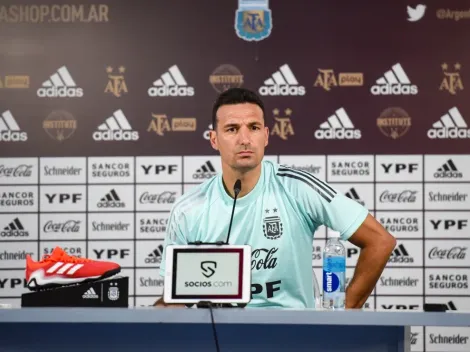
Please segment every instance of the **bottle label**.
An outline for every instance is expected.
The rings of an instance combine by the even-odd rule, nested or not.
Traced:
[[[345,303],[345,278],[346,262],[344,257],[325,257],[323,267],[323,302],[324,308],[343,308]]]

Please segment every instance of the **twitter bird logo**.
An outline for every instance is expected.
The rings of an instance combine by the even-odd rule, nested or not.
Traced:
[[[426,6],[422,4],[419,4],[414,8],[410,6],[407,6],[408,20],[408,21],[413,22],[419,21],[424,15],[425,13]]]

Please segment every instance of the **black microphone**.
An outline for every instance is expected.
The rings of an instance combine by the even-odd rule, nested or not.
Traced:
[[[230,235],[232,223],[233,221],[234,211],[236,203],[237,197],[241,190],[241,180],[237,179],[234,185],[234,189],[233,187],[234,193],[234,200],[233,205],[229,227],[226,243],[224,244],[228,244],[229,242]]]

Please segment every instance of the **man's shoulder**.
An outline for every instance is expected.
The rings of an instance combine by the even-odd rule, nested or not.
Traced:
[[[177,199],[172,208],[172,211],[179,214],[184,213],[187,215],[196,213],[201,210],[212,201],[213,196],[216,189],[217,176],[215,176],[208,180],[207,180],[200,184],[194,186],[189,189],[182,195]]]
[[[315,176],[313,173],[306,171],[294,168],[281,164],[277,164],[274,171],[273,176],[278,184],[281,185],[288,194],[296,198],[303,195],[312,193],[312,191],[321,195],[327,194],[331,199],[336,195],[337,191],[330,186],[327,182]]]

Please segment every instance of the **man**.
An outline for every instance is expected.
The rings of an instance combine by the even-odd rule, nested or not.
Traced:
[[[210,133],[210,145],[221,154],[222,175],[218,175],[190,190],[177,200],[171,211],[165,244],[185,244],[196,241],[209,242],[226,241],[234,194],[233,186],[237,179],[241,180],[242,188],[237,200],[229,244],[248,244],[252,246],[252,299],[246,308],[259,307],[314,308],[312,258],[313,236],[317,228],[322,225],[339,232],[342,240],[347,240],[361,248],[360,254],[354,275],[346,291],[346,308],[361,308],[375,286],[396,243],[395,239],[370,215],[367,209],[309,173],[292,169],[263,159],[265,148],[268,144],[269,131],[265,124],[263,103],[255,93],[243,88],[234,88],[221,93],[213,107],[213,129]],[[164,254],[159,275],[164,275]],[[268,221],[275,221],[278,226],[267,226]],[[161,298],[155,305],[165,305]]]

